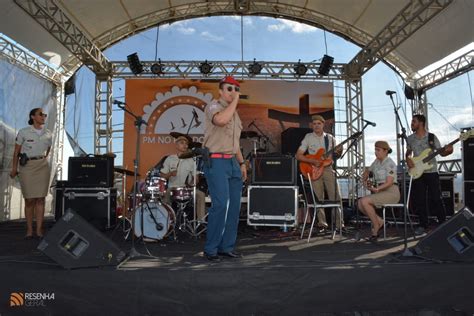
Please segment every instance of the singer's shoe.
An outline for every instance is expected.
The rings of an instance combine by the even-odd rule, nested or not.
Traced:
[[[220,262],[221,260],[221,258],[217,255],[211,255],[204,252],[204,256],[208,261],[213,262]]]
[[[218,252],[218,255],[225,257],[234,259],[237,258],[242,258],[242,254],[234,251],[229,251],[231,252]]]

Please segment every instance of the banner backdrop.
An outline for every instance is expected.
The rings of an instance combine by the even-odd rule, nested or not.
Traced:
[[[142,125],[140,132],[140,165],[139,172],[142,178],[166,155],[175,153],[174,139],[170,136],[170,132],[178,132],[190,135],[195,142],[203,142],[204,120],[204,109],[207,104],[218,97],[218,81],[212,80],[138,79],[128,79],[126,83],[126,101],[128,109],[143,118],[147,125]],[[247,138],[241,139],[241,147],[245,157],[256,147],[261,152],[279,152],[281,145],[281,133],[289,127],[309,127],[311,114],[321,114],[326,118],[325,130],[332,131],[334,124],[334,99],[332,82],[290,82],[278,81],[246,80],[241,82],[241,98],[238,108],[238,112],[242,120],[244,131],[252,131]],[[124,169],[133,170],[136,148],[136,130],[133,117],[125,113],[124,151],[123,163]],[[129,189],[133,181],[127,180]]]

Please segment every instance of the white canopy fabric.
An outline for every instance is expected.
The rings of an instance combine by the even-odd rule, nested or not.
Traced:
[[[325,28],[346,38],[363,47],[373,38],[396,16],[409,0],[291,0],[252,1],[248,0],[224,1],[169,0],[165,1],[148,0],[54,0],[58,5],[96,46],[103,50],[122,39],[154,26],[179,20],[205,16],[242,14],[247,15],[260,15],[285,18]],[[412,77],[420,70],[472,42],[474,38],[473,16],[474,10],[474,0],[454,0],[451,4],[403,42],[387,57],[387,61],[400,70],[404,77]],[[31,17],[13,0],[3,0],[0,15],[0,31],[43,58],[59,66],[73,57],[70,51],[51,35]],[[34,0],[42,4],[48,0]],[[15,0],[24,3],[33,0]]]

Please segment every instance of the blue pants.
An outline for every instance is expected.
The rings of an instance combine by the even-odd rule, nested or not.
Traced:
[[[207,182],[212,204],[208,211],[208,219],[206,243],[204,249],[205,253],[211,255],[215,255],[219,252],[229,252],[234,250],[237,234],[241,202],[242,180],[241,171],[236,159],[210,158],[211,166],[204,165],[204,172]]]

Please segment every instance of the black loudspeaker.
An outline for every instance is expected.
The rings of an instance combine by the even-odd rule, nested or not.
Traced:
[[[95,157],[70,157],[68,167],[68,181],[75,187],[113,187],[114,173],[114,157],[97,156]]]
[[[116,208],[117,188],[76,188],[64,187],[62,188],[56,187],[56,203],[55,216],[56,220],[62,216],[67,209],[72,209],[74,210],[87,221],[100,230],[105,230],[115,225],[116,221]],[[57,200],[59,195],[62,199],[59,201]]]
[[[294,127],[284,130],[281,134],[281,150],[282,154],[290,154],[294,155],[299,147],[305,135],[312,132],[312,129],[308,128],[299,128]]]
[[[296,161],[294,157],[288,156],[258,156],[253,159],[252,170],[252,185],[295,185],[296,181]]]
[[[473,215],[468,208],[464,208],[450,219],[431,232],[425,237],[414,247],[415,253],[421,256],[444,261],[465,261],[474,262],[474,222]]]
[[[472,163],[474,160],[474,137],[470,137],[463,141],[462,145],[463,167],[464,177],[464,181],[474,181],[474,164]]]
[[[454,215],[454,175],[452,174],[440,174],[440,184],[441,196],[445,207],[446,215],[450,216]]]
[[[463,193],[464,205],[469,208],[472,209],[474,209],[474,181],[464,181],[464,189]]]
[[[44,237],[37,248],[49,257],[67,269],[101,266],[114,266],[121,262],[125,257],[125,253],[120,250],[111,240],[98,231],[72,210],[68,210],[64,216],[60,219]]]

